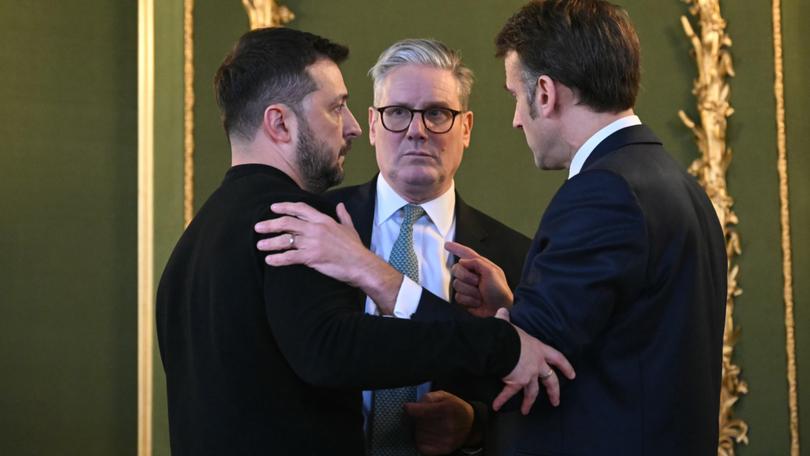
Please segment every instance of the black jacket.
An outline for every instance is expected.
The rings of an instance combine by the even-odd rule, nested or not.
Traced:
[[[269,204],[280,201],[304,201],[334,216],[329,204],[297,187],[293,181],[277,169],[262,165],[241,165],[229,169],[221,186],[209,198],[179,240],[161,277],[157,299],[157,332],[167,383],[171,446],[173,455],[287,455],[362,454],[364,449],[360,390],[413,384],[458,373],[503,376],[512,370],[520,354],[517,334],[507,323],[493,319],[435,323],[396,320],[364,315],[355,298],[356,291],[303,266],[274,268],[264,265],[262,252],[257,251],[253,224],[270,216]],[[393,338],[403,344],[378,343]]]

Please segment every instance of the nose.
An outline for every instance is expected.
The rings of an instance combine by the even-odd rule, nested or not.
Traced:
[[[345,119],[344,120],[344,137],[348,139],[354,139],[362,134],[362,130],[360,126],[355,117],[351,111],[347,106],[344,112]]]
[[[407,139],[412,140],[427,139],[427,131],[425,127],[420,113],[414,113],[407,131]]]
[[[514,113],[512,124],[513,128],[521,129],[522,128],[522,124],[519,117],[517,106],[516,105]]]

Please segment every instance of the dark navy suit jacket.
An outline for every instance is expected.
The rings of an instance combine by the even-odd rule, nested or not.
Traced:
[[[579,174],[565,182],[553,198],[543,216],[529,252],[511,314],[513,323],[564,353],[576,368],[577,378],[563,387],[560,406],[554,409],[539,399],[528,417],[521,421],[515,455],[717,455],[718,415],[727,273],[724,236],[711,203],[697,181],[667,154],[659,141],[647,127],[640,125],[618,130],[596,147]]]

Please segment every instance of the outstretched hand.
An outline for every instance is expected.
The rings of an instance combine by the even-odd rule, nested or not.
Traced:
[[[282,217],[261,221],[254,226],[256,233],[276,235],[257,242],[258,250],[266,252],[265,262],[272,266],[305,265],[323,274],[361,289],[372,298],[384,314],[392,312],[402,278],[400,274],[364,246],[343,203],[337,205],[336,210],[339,222],[302,202],[273,203],[271,210]]]
[[[360,257],[365,249],[353,225],[351,218],[342,203],[337,206],[338,223],[331,217],[318,211],[305,203],[276,203],[271,206],[272,211],[283,216],[278,218],[262,221],[255,225],[256,232],[263,234],[279,234],[276,236],[260,240],[257,244],[257,249],[270,253],[264,258],[267,264],[273,266],[285,266],[295,264],[303,264],[338,280],[350,282],[352,278],[348,267],[353,258]]]
[[[472,249],[456,242],[445,242],[445,249],[460,259],[452,268],[453,282],[456,302],[465,307],[471,314],[481,317],[492,317],[500,307],[511,307],[513,300],[513,295],[502,269],[490,260],[482,256]]]
[[[550,403],[556,407],[560,402],[560,386],[556,371],[550,367],[555,366],[566,378],[571,380],[575,379],[575,371],[564,355],[558,351],[534,338],[521,329],[513,325],[520,337],[521,349],[519,360],[514,369],[503,380],[505,386],[495,399],[493,403],[493,409],[497,411],[514,395],[523,391],[523,401],[521,407],[521,413],[527,416],[539,393],[539,383],[543,384]],[[496,318],[510,321],[508,309],[502,308],[496,313]]]

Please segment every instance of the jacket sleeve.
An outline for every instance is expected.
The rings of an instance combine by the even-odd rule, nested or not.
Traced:
[[[411,318],[416,321],[422,321],[426,322],[435,321],[463,321],[477,318],[473,316],[459,305],[448,302],[423,288],[417,311],[413,314]]]
[[[374,389],[414,384],[455,374],[504,376],[512,370],[519,357],[520,343],[516,332],[505,322],[493,318],[458,321],[421,322],[365,315],[358,306],[356,290],[304,266],[271,267],[265,266],[261,271],[263,275],[266,316],[277,344],[291,367],[304,381],[318,386]],[[264,256],[257,252],[257,260],[261,261]]]

